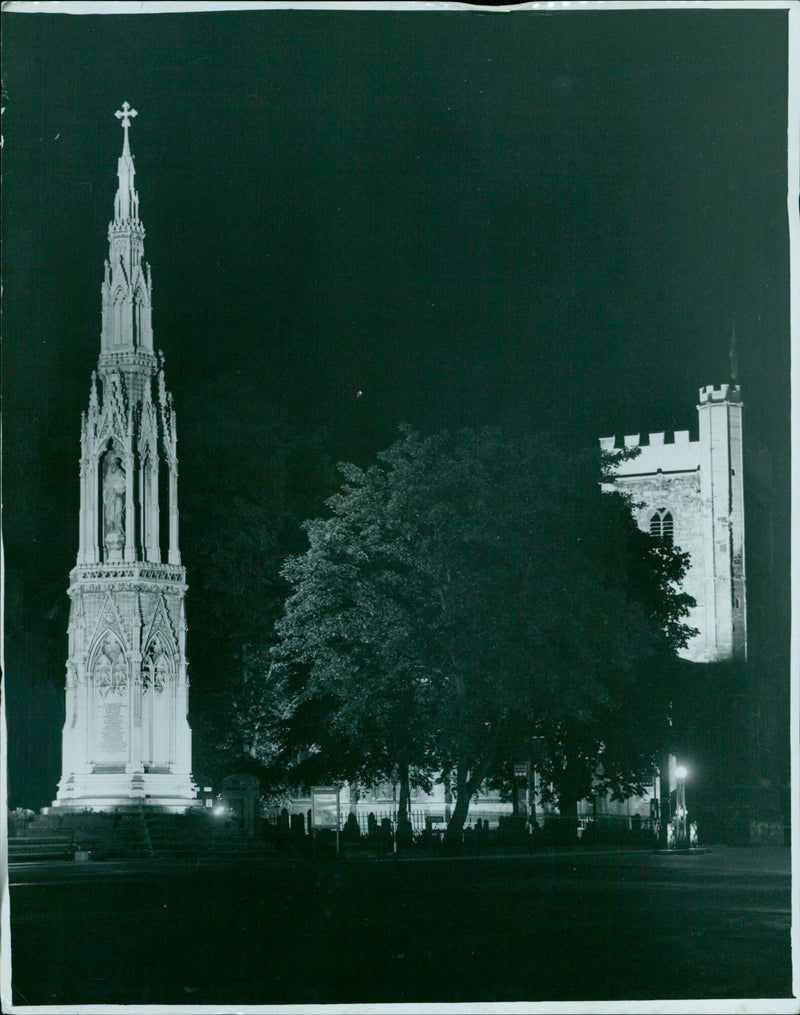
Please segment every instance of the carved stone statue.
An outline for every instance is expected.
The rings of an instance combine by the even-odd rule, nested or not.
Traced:
[[[122,460],[116,452],[112,451],[106,457],[105,461],[103,495],[104,502],[105,533],[107,544],[116,546],[121,542],[124,530],[125,499],[126,493],[126,476]]]

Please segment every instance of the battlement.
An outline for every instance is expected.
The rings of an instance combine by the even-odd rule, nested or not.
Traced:
[[[653,473],[691,471],[699,468],[701,442],[709,439],[706,432],[708,420],[706,412],[700,412],[700,440],[691,440],[689,430],[677,430],[672,433],[659,432],[628,434],[621,437],[612,436],[599,438],[601,452],[609,453],[616,451],[639,449],[638,455],[617,465],[614,470],[617,475],[644,475]],[[715,404],[741,404],[741,388],[734,382],[717,386],[709,385],[700,388],[698,411],[704,406]]]
[[[683,445],[694,443],[690,439],[690,433],[687,429],[673,432],[671,436],[665,432],[656,432],[645,434],[639,434],[625,435],[622,439],[622,444],[618,443],[617,436],[603,437],[599,438],[600,447],[602,451],[611,452],[615,450],[625,450],[634,448],[661,447],[675,445]]]
[[[700,446],[698,441],[690,439],[689,430],[680,430],[673,433],[660,432],[626,435],[619,440],[614,436],[599,438],[601,451],[609,453],[616,451],[638,449],[639,453],[635,457],[617,464],[614,471],[617,476],[631,475],[654,474],[660,472],[679,472],[696,470],[700,463]]]
[[[741,402],[741,390],[739,384],[723,384],[718,387],[712,385],[708,385],[699,389],[699,401],[701,405],[716,402]]]

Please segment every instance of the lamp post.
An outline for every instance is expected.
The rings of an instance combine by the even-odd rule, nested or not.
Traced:
[[[685,848],[689,846],[688,836],[687,815],[685,785],[688,772],[685,766],[680,765],[675,769],[676,787],[675,843],[678,848]]]

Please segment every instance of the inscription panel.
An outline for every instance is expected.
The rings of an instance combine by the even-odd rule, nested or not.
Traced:
[[[118,700],[111,700],[97,703],[96,720],[96,749],[97,761],[101,763],[123,763],[127,760],[129,709],[127,702],[122,702]]]

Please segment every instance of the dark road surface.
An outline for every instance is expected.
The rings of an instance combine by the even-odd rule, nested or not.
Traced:
[[[789,849],[717,850],[689,858],[632,851],[474,858],[304,860],[281,858],[225,864],[210,861],[17,865],[10,869],[14,1004],[237,1004],[513,1001],[600,999],[791,997]]]

